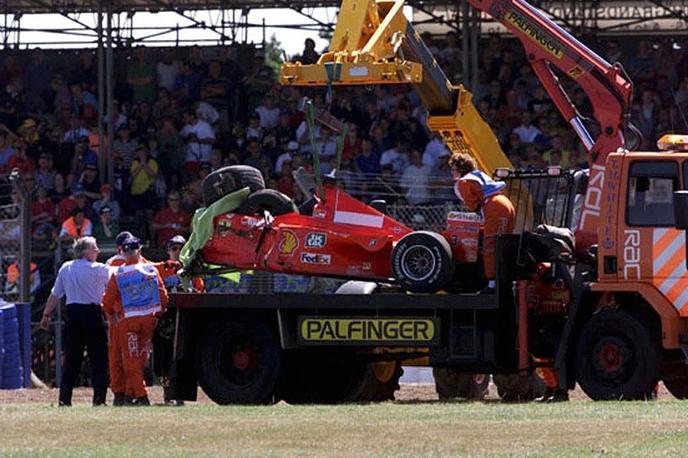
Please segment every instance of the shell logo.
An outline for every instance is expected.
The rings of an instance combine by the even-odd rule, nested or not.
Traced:
[[[289,256],[293,255],[296,249],[299,245],[298,239],[295,233],[291,230],[282,230],[282,238],[279,244],[279,251],[280,255],[284,255]]]

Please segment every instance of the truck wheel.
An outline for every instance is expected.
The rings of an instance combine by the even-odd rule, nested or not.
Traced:
[[[344,401],[361,403],[376,402],[381,402],[395,399],[395,393],[400,387],[399,380],[403,373],[403,369],[400,362],[394,361],[389,362],[379,362],[369,363],[366,369],[361,376],[358,382],[345,397]]]
[[[545,391],[544,383],[540,379],[534,372],[528,375],[514,374],[493,374],[493,380],[497,388],[499,397],[505,402],[528,402],[544,395]]]
[[[230,322],[212,324],[204,330],[198,353],[199,369],[199,382],[204,392],[215,402],[222,405],[233,404],[261,404],[271,402],[281,366],[281,352],[270,330],[262,323],[256,321]]]
[[[411,292],[424,293],[434,293],[445,287],[452,278],[454,269],[451,247],[444,237],[439,234],[427,231],[417,231],[408,234],[401,238],[392,251],[392,272],[402,288]]]
[[[298,213],[298,209],[291,198],[276,190],[270,189],[264,189],[251,193],[239,208],[238,213],[248,215],[262,214],[263,211],[268,211],[271,215],[276,216],[289,213]]]
[[[328,358],[326,355],[312,355],[302,354],[295,355],[287,360],[285,374],[280,384],[279,396],[290,404],[332,404],[346,402],[351,402],[352,393],[356,392],[367,369],[367,364],[360,362]]]
[[[202,195],[205,205],[208,206],[228,194],[244,187],[249,187],[252,193],[264,189],[265,185],[263,177],[259,170],[253,167],[244,165],[234,165],[221,168],[211,173],[205,177],[202,183]]]
[[[613,310],[598,312],[584,325],[578,341],[576,359],[578,382],[585,393],[594,400],[633,400],[650,398],[659,379],[661,359],[657,343],[650,332],[638,319],[624,312]]]
[[[446,367],[433,367],[433,374],[435,381],[435,387],[440,401],[447,401],[457,398],[461,398],[469,400],[483,400],[487,394],[489,383],[489,375],[485,374],[473,374],[461,372],[455,369]]]
[[[676,355],[667,354],[662,372],[662,380],[667,389],[672,395],[678,399],[688,399],[688,367],[682,354],[680,353]]]

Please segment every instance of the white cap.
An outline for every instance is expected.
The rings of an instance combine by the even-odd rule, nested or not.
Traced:
[[[287,149],[290,151],[295,151],[299,150],[299,143],[295,141],[290,141],[287,146]]]

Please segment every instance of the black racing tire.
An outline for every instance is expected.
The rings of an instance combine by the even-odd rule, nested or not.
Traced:
[[[578,382],[585,393],[594,400],[629,400],[652,399],[656,385],[660,377],[661,363],[661,356],[658,343],[647,327],[635,317],[622,311],[614,310],[605,310],[596,314],[583,325],[578,341],[576,357],[576,369]]]
[[[206,176],[202,183],[202,195],[205,205],[208,206],[228,194],[245,187],[249,187],[251,192],[255,192],[260,190],[265,189],[265,183],[262,175],[259,170],[253,167],[244,165],[234,165],[220,168]]]
[[[274,189],[264,189],[252,193],[248,197],[242,204],[238,210],[238,213],[248,215],[262,215],[263,211],[268,211],[272,216],[276,216],[291,213],[298,213],[298,208],[290,197]]]
[[[199,372],[199,384],[210,399],[221,405],[238,404],[264,404],[272,402],[281,367],[281,350],[272,333],[261,321],[226,321],[209,325],[204,329],[198,352]]]
[[[474,374],[461,372],[453,368],[445,367],[433,367],[433,374],[435,382],[435,388],[440,401],[448,401],[459,398],[469,400],[474,400],[478,401],[483,400],[487,394],[489,385],[489,374]]]
[[[415,231],[404,236],[398,241],[392,252],[392,273],[402,288],[408,291],[416,293],[434,293],[446,287],[452,279],[454,270],[451,247],[445,238],[439,234],[427,231]]]
[[[527,375],[515,374],[493,374],[493,382],[495,383],[499,397],[505,402],[528,402],[544,395],[546,388],[541,380],[534,372]]]

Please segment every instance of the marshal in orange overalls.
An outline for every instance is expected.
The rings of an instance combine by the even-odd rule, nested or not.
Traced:
[[[103,309],[108,316],[113,316],[118,322],[118,335],[121,340],[120,344],[125,380],[125,395],[137,400],[147,396],[144,379],[144,367],[148,360],[153,332],[155,325],[155,315],[163,312],[168,300],[168,296],[161,277],[155,266],[149,263],[127,261],[124,265],[117,268],[108,283],[103,299]]]
[[[495,254],[495,239],[497,235],[512,233],[515,217],[515,209],[509,198],[500,193],[505,184],[495,182],[486,173],[475,170],[462,176],[455,185],[455,192],[463,201],[467,208],[471,211],[482,210],[484,217],[483,259],[485,275],[488,280],[494,280],[496,263]]]

